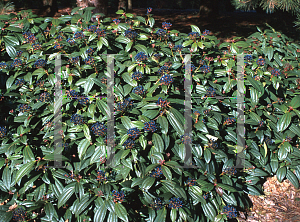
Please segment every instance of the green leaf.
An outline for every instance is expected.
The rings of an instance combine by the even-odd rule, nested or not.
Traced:
[[[167,211],[165,207],[157,211],[157,216],[154,222],[164,222],[166,221],[166,217]]]
[[[123,125],[126,129],[130,129],[134,127],[132,126],[130,118],[126,116],[122,116],[121,119],[121,121]]]
[[[169,125],[168,126],[168,122],[165,116],[159,116],[157,120],[160,126],[161,126],[161,130],[163,134],[167,134]]]
[[[284,131],[286,128],[287,130],[287,128],[291,122],[291,113],[286,113],[278,120],[277,125],[277,130],[280,132]]]
[[[121,204],[120,203],[116,203],[115,206],[115,212],[117,216],[121,219],[126,222],[128,222],[127,211],[125,207]]]
[[[152,137],[152,138],[154,145],[159,151],[160,152],[162,153],[164,149],[164,145],[163,140],[159,134],[155,133],[154,133]]]
[[[293,107],[294,109],[299,107],[300,105],[300,96],[295,96],[292,100],[289,105]]]
[[[204,148],[204,158],[207,164],[208,163],[209,163],[211,159],[211,151],[210,150],[206,148],[205,150]]]
[[[153,177],[146,177],[142,183],[141,188],[145,189],[147,190],[151,188],[155,181],[155,178]]]
[[[78,156],[81,161],[82,159],[82,158],[85,154],[87,150],[88,146],[89,148],[90,142],[88,139],[84,139],[82,140],[81,141],[78,146]]]
[[[29,162],[21,166],[19,170],[17,172],[15,181],[16,181],[17,184],[21,178],[22,178],[31,171],[32,167],[35,165],[36,161],[35,160],[30,162]]]
[[[291,170],[287,170],[286,178],[293,184],[296,189],[299,189],[299,181],[297,177],[295,175]]]
[[[170,170],[167,166],[162,165],[161,168],[162,166],[162,171],[164,176],[169,180],[171,181],[172,179],[172,174]]]
[[[10,89],[15,79],[13,75],[12,75],[7,79],[6,84],[6,88],[9,89]]]
[[[149,26],[152,28],[155,22],[155,20],[152,16],[150,19],[149,17]]]
[[[262,96],[264,93],[264,88],[261,84],[261,83],[255,80],[250,76],[247,76],[247,79],[254,88],[261,93]]]
[[[171,209],[170,216],[170,217],[172,221],[173,222],[175,222],[177,217],[177,210],[175,209]]]
[[[123,36],[119,36],[119,37],[115,39],[117,41],[123,43],[127,43],[125,44],[130,43],[130,39],[128,38]]]
[[[300,136],[300,128],[299,127],[292,123],[290,127],[289,126],[289,130],[296,134],[299,138]]]
[[[75,192],[75,186],[70,187],[66,188],[65,188],[61,194],[58,199],[58,208],[59,208],[65,204],[71,197]]]
[[[103,222],[106,216],[107,210],[104,204],[102,205],[98,208],[96,208],[94,216],[94,220],[92,221]]]
[[[91,139],[90,130],[86,124],[84,124],[83,127],[84,134],[87,140],[90,141],[91,141]]]
[[[237,190],[231,186],[230,186],[226,184],[218,183],[218,186],[225,190],[227,190],[231,192],[237,192]]]
[[[183,126],[179,121],[174,115],[174,114],[168,111],[167,112],[167,118],[170,123],[173,127],[180,135],[184,135],[184,131]]]
[[[278,169],[276,173],[276,176],[279,182],[281,183],[285,177],[287,173],[287,168],[286,167],[282,167]]]
[[[142,45],[138,44],[140,45],[135,45],[134,48],[135,48],[139,51],[140,51],[146,54],[147,55],[148,55],[147,48],[143,45]]]
[[[193,32],[198,32],[199,34],[200,36],[201,34],[199,27],[194,25],[191,25],[192,31]]]
[[[12,36],[3,36],[3,40],[6,45],[6,47],[8,46],[12,46],[19,45],[19,42],[17,38]]]
[[[16,50],[13,46],[7,45],[6,48],[6,50],[9,56],[13,59],[15,59],[16,55]]]

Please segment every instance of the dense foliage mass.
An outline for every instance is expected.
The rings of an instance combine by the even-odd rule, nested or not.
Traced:
[[[297,60],[300,55],[300,47],[285,36],[272,29],[257,32],[241,42],[239,38],[230,43],[221,43],[207,29],[203,32],[193,24],[189,34],[171,30],[172,23],[163,23],[161,28],[152,28],[155,21],[151,14],[151,8],[147,9],[147,19],[118,11],[119,19],[103,18],[90,25],[91,7],[80,11],[76,7],[71,14],[58,19],[48,18],[38,18],[27,12],[0,16],[1,40],[0,60],[1,89],[0,148],[1,190],[0,221],[22,221],[35,218],[39,221],[154,221],[226,221],[237,216],[239,211],[245,210],[250,204],[247,194],[262,195],[262,180],[267,176],[276,175],[280,182],[287,177],[298,189],[300,176],[299,124],[300,88],[300,65]],[[236,100],[229,98],[218,100],[214,96],[236,97],[237,55],[241,53],[248,54],[244,59],[245,109],[245,169],[236,168]],[[61,109],[62,114],[63,162],[64,168],[52,168],[54,159],[53,151],[54,119],[55,56],[62,52],[62,93],[64,97]],[[115,88],[115,152],[116,168],[106,167],[107,119],[108,106],[105,99],[97,98],[107,94],[107,58],[107,54],[115,54],[114,78]],[[185,58],[185,54],[191,54],[192,88],[193,101],[192,112],[192,138],[184,134],[184,90]],[[182,168],[186,154],[185,143],[192,143],[193,167]]]

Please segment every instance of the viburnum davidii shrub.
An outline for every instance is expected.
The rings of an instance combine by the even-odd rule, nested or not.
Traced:
[[[146,18],[118,11],[120,17],[116,19],[98,17],[98,21],[91,24],[91,8],[80,10],[76,7],[71,14],[58,19],[37,17],[27,10],[20,13],[0,16],[1,47],[0,54],[1,95],[0,140],[1,198],[0,213],[1,221],[110,221],[150,221],[154,222],[173,221],[229,221],[250,206],[248,194],[262,195],[262,181],[267,177],[276,175],[280,182],[287,177],[298,189],[300,176],[299,125],[300,87],[299,66],[300,46],[271,28],[255,33],[245,40],[235,39],[230,43],[221,43],[207,30],[201,32],[199,28],[191,24],[191,33],[182,33],[171,29],[172,24],[165,22],[157,28],[153,28],[155,21],[151,13],[152,9],[148,7]],[[236,168],[236,152],[238,115],[236,103],[237,89],[237,54],[245,54],[242,70],[245,91],[244,126],[238,132],[245,132],[245,168]],[[63,168],[54,167],[54,94],[57,83],[55,75],[55,57],[61,53],[62,129],[59,133],[63,139],[62,162]],[[108,105],[106,99],[108,81],[107,54],[114,54],[114,95],[115,167],[106,166],[107,156]],[[191,54],[192,94],[192,137],[185,134],[184,126],[185,96],[184,86],[186,54]],[[192,161],[189,168],[185,167],[186,148],[187,143],[191,143]]]

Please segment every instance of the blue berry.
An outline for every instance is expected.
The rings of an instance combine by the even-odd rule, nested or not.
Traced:
[[[218,148],[218,144],[214,141],[210,140],[209,144],[208,142],[208,147],[214,149]]]
[[[209,30],[205,29],[205,31],[203,33],[204,36],[211,34],[211,32]]]
[[[120,22],[120,20],[118,19],[114,19],[113,21],[117,26]]]
[[[55,38],[57,41],[62,41],[63,40],[63,36],[60,36],[60,35]]]
[[[138,95],[143,95],[144,93],[144,91],[143,86],[138,86],[134,87],[132,92]]]
[[[20,106],[18,107],[20,112],[25,113],[25,112],[29,112],[31,107],[29,105],[25,104],[20,104],[22,105],[18,105]]]
[[[23,208],[20,207],[18,208],[13,211],[13,217],[12,217],[14,221],[18,222],[22,222],[25,221],[26,213]]]
[[[34,43],[36,40],[36,38],[33,33],[29,32],[24,32],[23,35],[27,43]]]
[[[284,102],[283,98],[277,98],[278,103],[283,103]]]
[[[67,41],[69,44],[74,45],[76,43],[74,39],[68,38]]]
[[[149,176],[151,177],[158,178],[163,174],[162,171],[161,166],[156,167],[154,170],[153,169]]]
[[[183,46],[181,45],[178,45],[174,46],[174,51],[182,52],[181,51],[183,50]]]
[[[67,93],[67,97],[70,98],[74,98],[79,97],[79,94],[74,90],[70,90],[65,93]]]
[[[101,170],[98,170],[97,173],[97,179],[100,183],[101,182],[107,181],[107,177],[105,176],[105,172]]]
[[[43,87],[45,82],[43,80],[40,80],[36,81],[36,86],[40,87],[41,89]]]
[[[157,35],[162,37],[167,35],[167,34],[166,30],[162,29],[158,29],[156,33]]]
[[[162,26],[164,29],[169,29],[172,25],[173,24],[169,23],[164,22],[163,21]]]
[[[38,43],[33,43],[32,46],[34,50],[40,50],[42,48],[41,44],[37,42]]]
[[[161,199],[159,198],[157,198],[151,201],[153,202],[150,204],[150,208],[157,210],[161,209],[165,206],[164,205]]]
[[[86,53],[90,55],[93,54],[94,50],[93,47],[89,47],[86,51]]]
[[[167,100],[165,100],[160,97],[159,98],[157,102],[157,105],[163,108],[166,108],[169,104],[171,102],[167,102]]]
[[[158,71],[157,71],[159,75],[168,74],[169,72],[169,68],[168,67],[164,65],[165,66],[160,67]]]
[[[74,33],[74,39],[81,39],[85,38],[85,36],[83,32],[81,31],[76,31],[78,32]]]
[[[273,143],[272,138],[271,140],[268,136],[267,138],[266,136],[265,141],[267,145],[271,145]]]
[[[208,199],[209,195],[207,193],[203,195],[203,197],[205,200]]]
[[[237,172],[237,170],[233,167],[229,167],[225,168],[222,172],[225,174],[227,174],[231,176],[236,174]]]
[[[211,87],[210,87],[206,90],[207,91],[206,94],[205,98],[206,97],[215,97],[216,95],[216,90]]]
[[[256,62],[259,66],[263,66],[265,64],[265,60],[263,58],[259,58]]]
[[[125,31],[124,36],[130,39],[136,38],[138,34],[134,31],[131,30],[133,29],[129,29]]]
[[[118,202],[122,203],[124,200],[125,195],[123,191],[117,192],[119,191],[113,190],[112,192],[113,200],[116,204]]]
[[[121,145],[125,146],[125,149],[132,149],[133,148],[135,143],[133,139],[130,138],[128,139]]]
[[[100,83],[107,84],[107,77],[101,77],[100,81],[102,82]]]
[[[137,130],[139,129],[135,127],[135,128],[128,129],[127,134],[129,136],[133,138],[134,139],[136,139],[140,134],[139,130]]]
[[[272,75],[277,77],[281,74],[279,69],[273,69],[271,73]]]
[[[252,55],[247,55],[244,57],[247,62],[249,62],[253,59]]]
[[[193,72],[196,68],[192,63],[191,66],[191,72]],[[185,69],[185,64],[183,67],[184,71]]]
[[[152,8],[150,7],[148,8],[147,9],[147,16],[152,10]]]
[[[57,42],[55,42],[54,49],[59,49],[63,48],[63,45]]]
[[[88,27],[88,31],[91,32],[95,32],[97,30],[97,26],[96,25],[92,25]]]
[[[262,127],[264,123],[264,121],[259,121],[259,127]]]
[[[5,69],[7,66],[8,65],[4,62],[1,62],[0,65],[0,70]]]
[[[98,38],[101,37],[105,37],[106,35],[106,33],[104,29],[98,28],[97,28],[95,32],[97,34]]]
[[[73,57],[69,59],[69,62],[73,64],[77,63],[79,61],[80,57],[78,55],[77,57]]]
[[[157,129],[157,127],[154,121],[152,120],[149,122],[144,123],[144,131],[147,132],[152,131],[150,132],[155,132]]]
[[[172,83],[173,81],[173,77],[170,75],[163,75],[160,80],[160,84],[161,83],[164,85],[168,85]]]
[[[39,60],[35,61],[34,66],[36,68],[41,68],[45,66],[46,65],[46,61],[43,59],[37,59]]]
[[[79,98],[79,103],[82,105],[87,105],[89,101],[89,98],[81,98],[80,100]]]
[[[235,208],[228,205],[226,205],[223,209],[223,213],[225,213],[228,218],[231,219],[237,217],[237,212]]]
[[[137,71],[132,74],[132,79],[137,80],[141,80],[139,79],[143,78],[143,74],[139,71]]]
[[[199,65],[204,65],[205,64],[205,60],[201,59],[199,62]]]
[[[168,207],[171,209],[177,209],[182,208],[183,204],[182,206],[182,200],[181,202],[180,198],[176,198],[174,197],[170,199]]]
[[[22,66],[22,60],[20,59],[15,59],[11,65],[11,67],[17,67]]]
[[[96,122],[98,123],[93,124],[91,128],[93,132],[94,135],[99,136],[103,136],[105,135],[107,131],[107,127],[102,123]]]
[[[82,116],[78,114],[74,114],[70,117],[72,118],[70,120],[72,124],[72,122],[76,125],[80,125],[84,124],[83,116]]]
[[[132,106],[133,105],[133,101],[131,101],[131,98],[125,98],[123,102],[119,102],[117,105],[117,111],[125,111],[125,110],[128,106]]]
[[[207,109],[203,111],[204,116],[205,115],[209,115],[208,114],[211,110],[212,109]]]
[[[200,67],[200,70],[206,74],[206,73],[210,72],[210,67],[207,65],[202,65],[204,66]]]
[[[236,122],[236,121],[235,117],[230,117],[232,118],[229,117],[225,120],[224,124],[226,125],[230,125]]]
[[[153,58],[155,61],[159,61],[159,60],[161,57],[161,55],[157,53],[158,54],[154,54],[153,57]]]
[[[180,135],[180,140],[181,140],[183,144],[190,144],[192,141],[191,137],[188,135],[182,135],[181,137]]]
[[[25,82],[24,79],[17,79],[15,85],[19,86],[17,87],[22,87]]]
[[[48,102],[50,99],[50,94],[47,92],[42,93],[39,97],[39,101],[44,102]]]
[[[287,135],[285,141],[290,142],[292,142],[292,138],[288,136]]]
[[[94,58],[90,56],[89,56],[85,59],[84,60],[85,64],[88,65],[93,65],[94,63]]]
[[[64,150],[68,150],[69,144],[70,143],[62,143],[62,147],[64,147]]]
[[[5,127],[0,127],[0,137],[2,138],[6,136],[7,130]]]
[[[21,57],[21,56],[23,52],[24,51],[17,51],[16,55],[18,56],[16,57]]]
[[[196,116],[200,116],[201,114],[198,110],[194,110],[194,112],[193,112]]]
[[[195,39],[201,36],[199,34],[198,32],[190,32],[188,35],[190,39]]]
[[[191,179],[189,176],[186,182],[184,182],[186,186],[195,186],[196,184],[196,180],[195,179]]]
[[[138,61],[143,61],[148,59],[146,58],[148,58],[146,54],[142,52],[140,52],[135,56],[135,60]]]

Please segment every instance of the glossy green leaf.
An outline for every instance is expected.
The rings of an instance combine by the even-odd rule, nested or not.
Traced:
[[[28,174],[33,167],[35,165],[36,161],[33,161],[29,162],[25,164],[23,164],[17,172],[16,176],[16,180],[15,178],[16,182],[17,182],[23,178],[24,176]]]
[[[284,131],[289,126],[291,122],[291,113],[286,113],[281,117],[280,118],[277,123],[277,130],[280,132]]]
[[[115,212],[119,218],[126,222],[128,222],[127,211],[125,207],[121,204],[120,203],[116,203],[115,206]]]

